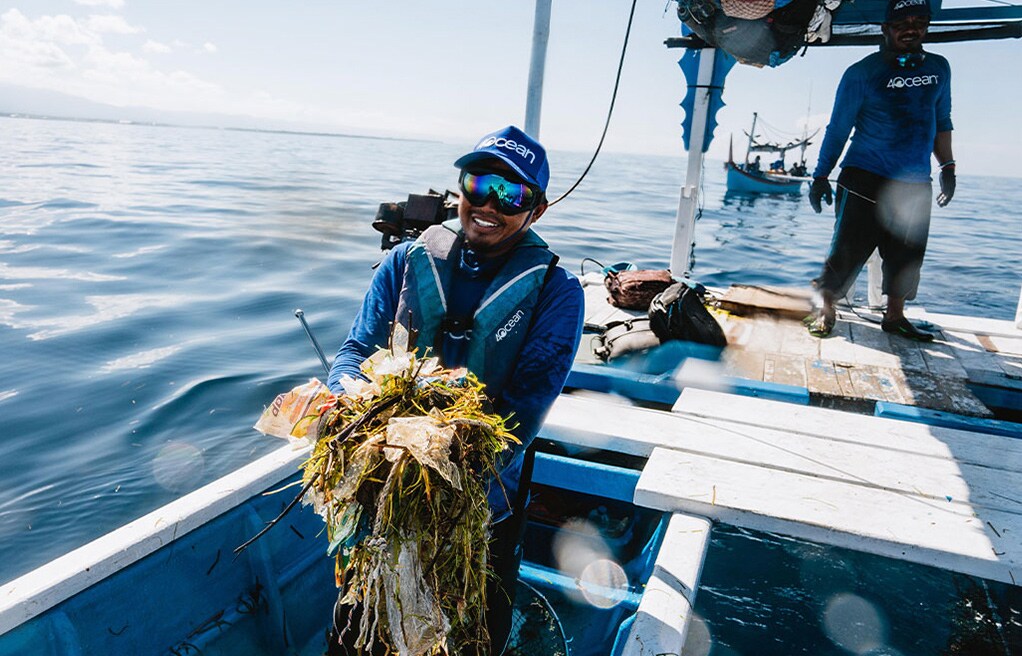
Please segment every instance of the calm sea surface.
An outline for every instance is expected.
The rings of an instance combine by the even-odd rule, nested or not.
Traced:
[[[226,473],[281,445],[250,428],[264,407],[277,394],[323,371],[293,312],[302,307],[325,350],[332,353],[344,337],[379,256],[379,235],[369,226],[379,203],[456,184],[452,161],[469,146],[357,138],[3,118],[0,122],[0,582],[11,579]],[[537,228],[574,272],[586,256],[606,264],[627,259],[644,268],[666,268],[684,164],[681,158],[603,154],[579,190],[544,216]],[[1019,180],[962,176],[953,204],[935,211],[918,304],[934,311],[1011,319],[1019,297],[1022,189]],[[806,284],[817,272],[831,237],[832,214],[814,215],[804,197],[737,199],[725,196],[720,164],[707,162],[693,276],[706,283]],[[568,188],[589,160],[587,154],[553,152],[553,194]]]

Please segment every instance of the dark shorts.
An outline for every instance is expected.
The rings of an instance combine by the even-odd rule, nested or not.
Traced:
[[[883,280],[883,293],[891,297],[912,300],[916,294],[929,231],[932,189],[930,183],[912,183],[890,180],[861,169],[849,167],[843,169],[839,177],[835,204],[836,222],[830,250],[821,274],[814,282],[817,288],[831,292],[836,299],[845,295],[874,249],[878,249],[882,260]]]

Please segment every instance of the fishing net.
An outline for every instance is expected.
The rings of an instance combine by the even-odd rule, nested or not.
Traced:
[[[344,393],[336,396],[315,380],[274,401],[256,428],[312,447],[304,466],[302,496],[326,522],[327,553],[335,558],[336,583],[341,590],[341,603],[362,607],[355,647],[369,651],[375,644],[407,656],[486,653],[489,643],[485,619],[490,514],[485,481],[496,477],[501,455],[517,442],[499,415],[488,413],[489,403],[481,384],[469,371],[443,369],[435,358],[421,358],[401,347],[380,350],[361,365],[365,380],[343,379]],[[267,429],[287,427],[283,435]]]
[[[517,586],[514,607],[512,613],[512,626],[507,648],[504,653],[505,656],[568,656],[567,641],[560,622],[553,608],[547,599],[537,590],[519,579]]]

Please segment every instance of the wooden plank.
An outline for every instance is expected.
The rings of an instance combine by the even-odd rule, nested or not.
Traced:
[[[724,375],[719,363],[690,357],[673,375],[652,375],[604,365],[593,365],[575,360],[564,387],[609,394],[619,399],[670,405],[676,401],[682,386],[720,391],[805,405],[809,404],[809,394],[806,388],[752,380],[747,378]]]
[[[891,438],[858,440],[834,431],[811,433],[746,424],[719,418],[695,418],[689,415],[617,406],[600,411],[589,398],[563,404],[560,398],[540,433],[542,437],[581,446],[613,450],[645,457],[658,447],[811,475],[820,478],[911,494],[946,503],[966,504],[1022,515],[1022,445],[1017,445],[1014,453],[996,455],[998,467],[990,467],[991,452],[973,451],[983,462],[971,462],[961,457],[949,457],[934,437],[921,445],[931,453],[923,453],[889,444]],[[920,424],[893,421],[889,423],[926,428]],[[889,421],[870,416],[862,416],[875,423]],[[1011,439],[982,434],[981,439]],[[791,409],[806,409],[791,404]]]
[[[1012,471],[1022,471],[1022,441],[995,435],[980,435],[972,432],[850,413],[810,406],[798,406],[704,390],[685,389],[674,406],[674,411],[695,419],[726,419],[733,423],[767,427],[796,434],[823,436],[865,445],[884,446],[892,450],[945,458],[958,462]]]
[[[677,400],[680,391],[672,378],[639,373],[602,365],[592,365],[575,360],[564,387],[609,394],[626,399],[665,404],[671,404]]]
[[[967,504],[947,503],[863,485],[818,478],[814,476],[662,448],[653,450],[636,488],[635,503],[666,511],[691,513],[743,527],[763,530],[1014,584],[1022,579],[1022,515],[977,508]]]
[[[1018,355],[1022,354],[1022,337],[1015,337],[1015,338],[996,335],[992,335],[988,336],[984,335],[986,343],[990,344],[988,345],[987,350],[995,352]]]
[[[729,349],[724,350],[722,361],[724,366],[724,372],[730,375],[755,380],[763,380],[765,363],[765,354],[741,349]]]
[[[803,387],[807,387],[807,378],[804,358],[781,355],[767,355],[764,360],[764,381]]]
[[[967,369],[969,382],[990,387],[1000,387],[1015,393],[1022,393],[1022,376],[1010,376],[996,371]]]
[[[752,333],[742,348],[751,351],[757,351],[765,353],[777,353],[782,342],[784,329],[777,320],[771,317],[760,317],[754,321]]]
[[[891,351],[898,359],[901,370],[907,372],[929,372],[926,361],[921,351],[918,343],[903,339],[890,339]]]
[[[918,374],[914,374],[907,379],[909,392],[906,396],[906,400],[909,404],[931,409],[978,417],[993,417],[993,412],[969,389],[966,379]]]
[[[860,319],[849,323],[851,341],[857,346],[853,352],[856,364],[871,365],[890,368],[899,366],[900,358],[892,352],[891,341],[887,333],[883,332],[879,326]]]
[[[949,345],[935,341],[930,343],[921,343],[920,348],[929,372],[941,377],[952,377],[965,379],[967,375],[964,368],[954,355],[954,349]]]
[[[946,407],[936,407],[932,409],[944,410],[958,414],[984,418],[993,418],[994,414],[986,404],[974,394],[970,388],[966,379],[953,378],[944,380],[944,387],[950,401]]]
[[[754,321],[746,318],[728,314],[722,322],[722,327],[729,347],[744,348],[751,338],[754,327]]]
[[[691,619],[700,578],[710,541],[711,523],[705,518],[674,514],[670,520],[651,575],[645,587],[621,656],[645,656],[681,654]]]
[[[794,356],[799,356],[809,360],[815,360],[819,355],[821,340],[809,334],[804,324],[800,321],[784,320],[781,324],[783,328],[782,340],[778,352]]]
[[[834,397],[842,395],[842,391],[838,379],[837,373],[832,362],[817,359],[808,362],[806,367],[807,375],[807,386],[812,394],[820,394]]]
[[[1022,358],[1005,358],[1000,361],[1001,366],[1008,378],[1013,378],[1017,381],[1022,381]]]
[[[862,365],[858,365],[848,369],[849,376],[858,398],[876,401],[881,400],[886,400],[886,395],[875,375],[875,368],[872,369]]]
[[[848,363],[834,362],[836,379],[841,390],[841,396],[848,399],[860,399],[856,391],[850,373],[850,369],[855,366]]]
[[[981,344],[979,336],[970,333],[946,332],[948,344],[952,345],[956,357],[967,371],[971,369],[988,370],[1001,370],[1000,362],[1002,358],[990,352]]]
[[[980,344],[986,351],[995,353],[999,351],[998,347],[992,341],[989,336],[982,334],[976,335],[977,340]]]
[[[856,361],[855,356],[855,347],[851,340],[851,330],[848,322],[839,318],[829,337],[820,340],[820,359],[833,361],[837,363],[852,364]]]
[[[1017,338],[1022,338],[1022,330],[1015,326],[1014,321],[992,319],[980,317],[964,316],[929,312],[919,308],[907,308],[906,313],[910,318],[924,320],[940,326],[942,330],[951,330],[956,332],[977,333]]]
[[[720,307],[736,314],[744,315],[759,314],[769,314],[788,317],[800,320],[812,311],[812,291],[800,288],[785,288],[764,286],[732,285],[718,300]]]
[[[1022,424],[1013,422],[982,418],[971,417],[899,404],[895,403],[881,402],[875,406],[875,416],[917,422],[934,426],[941,426],[1018,438],[1022,438]]]
[[[891,402],[898,403],[902,403],[906,400],[903,392],[905,384],[905,379],[901,372],[896,370],[879,367],[870,367],[876,380],[882,391],[885,400]]]

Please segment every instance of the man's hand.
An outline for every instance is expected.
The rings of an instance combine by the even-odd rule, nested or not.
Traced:
[[[952,165],[941,169],[939,180],[941,190],[936,200],[939,207],[945,207],[952,199],[954,195],[956,187],[956,182],[955,167]]]
[[[821,213],[822,209],[821,200],[825,200],[828,205],[831,205],[833,201],[833,192],[827,177],[818,177],[813,180],[809,193],[809,202],[816,213]]]

